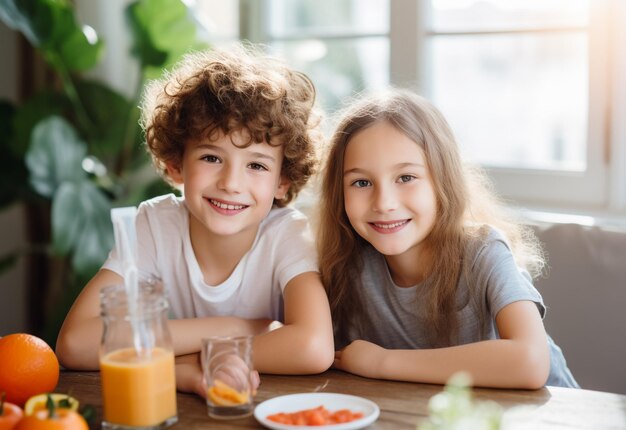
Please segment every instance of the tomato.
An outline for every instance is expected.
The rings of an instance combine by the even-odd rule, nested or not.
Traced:
[[[22,409],[18,406],[14,404],[2,401],[0,403],[0,430],[10,430],[14,428],[23,415]]]
[[[59,408],[54,411],[54,416],[50,417],[50,412],[46,409],[36,411],[31,415],[23,417],[18,423],[14,430],[89,430],[87,423],[81,415],[70,409]]]

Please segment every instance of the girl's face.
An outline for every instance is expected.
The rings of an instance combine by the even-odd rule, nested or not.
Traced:
[[[398,256],[410,251],[420,251],[420,245],[430,232],[435,222],[437,205],[435,193],[423,150],[411,139],[387,122],[383,120],[357,133],[350,139],[345,151],[343,171],[343,180],[345,208],[349,221],[358,234],[385,256]]]
[[[283,198],[290,184],[281,177],[281,168],[283,155],[281,146],[271,146],[265,143],[254,143],[244,148],[238,148],[233,143],[240,144],[246,141],[239,131],[228,135],[221,134],[217,140],[189,141],[186,146],[180,170],[169,166],[168,172],[177,183],[184,184],[184,193],[186,204],[190,213],[190,229],[195,232],[204,232],[220,236],[239,236],[243,238],[254,238],[259,225],[272,208],[274,198]]]

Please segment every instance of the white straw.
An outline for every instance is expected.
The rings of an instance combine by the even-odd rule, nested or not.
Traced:
[[[124,283],[127,296],[128,309],[133,333],[133,344],[138,354],[143,354],[146,349],[150,347],[148,333],[146,333],[144,325],[138,320],[138,271],[136,263],[136,238],[135,219],[137,211],[135,207],[124,207],[111,209],[111,218],[113,223],[115,240],[115,245],[118,256],[123,265],[123,271]]]

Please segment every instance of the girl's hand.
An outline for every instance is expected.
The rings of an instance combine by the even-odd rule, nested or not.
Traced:
[[[355,340],[343,349],[336,352],[333,367],[342,370],[361,376],[372,378],[379,378],[381,373],[382,364],[386,351],[385,349],[373,343],[362,340]]]

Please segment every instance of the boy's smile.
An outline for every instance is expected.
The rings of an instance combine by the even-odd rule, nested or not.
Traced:
[[[183,184],[185,201],[190,214],[190,231],[194,241],[215,238],[215,236],[233,236],[247,243],[252,243],[260,223],[267,216],[273,205],[274,198],[284,198],[290,184],[281,178],[281,168],[283,156],[283,146],[270,146],[266,143],[253,143],[246,147],[242,147],[248,140],[246,132],[235,132],[225,135],[221,131],[216,140],[204,139],[187,143],[180,168],[168,167],[168,173],[178,183]]]
[[[248,207],[248,205],[241,205],[234,202],[221,201],[216,199],[207,199],[209,203],[213,206],[216,211],[224,215],[235,215],[239,213]]]

